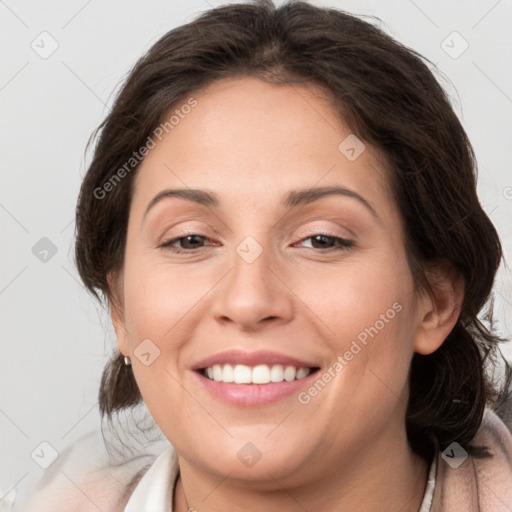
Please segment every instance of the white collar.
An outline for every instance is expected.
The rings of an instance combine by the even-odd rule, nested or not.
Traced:
[[[173,494],[175,481],[178,475],[179,469],[177,453],[172,446],[168,446],[155,460],[151,466],[143,476],[137,485],[125,507],[124,512],[172,512]]]
[[[434,453],[433,459],[431,463],[429,474],[424,496],[419,512],[430,512],[432,509],[433,501],[433,497],[435,489],[437,468],[438,460],[438,452],[437,449]]]

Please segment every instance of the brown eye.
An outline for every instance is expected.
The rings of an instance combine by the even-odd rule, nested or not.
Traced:
[[[335,236],[324,234],[318,234],[303,239],[301,243],[307,240],[311,240],[311,248],[318,250],[329,250],[334,249],[343,250],[351,247],[354,245],[351,241]]]
[[[160,247],[163,248],[169,248],[174,249],[178,252],[192,251],[201,248],[205,245],[200,245],[202,241],[206,240],[206,237],[196,234],[191,234],[186,236],[173,239],[163,243]],[[175,245],[178,244],[178,247]]]

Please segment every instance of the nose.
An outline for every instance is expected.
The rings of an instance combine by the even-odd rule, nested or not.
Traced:
[[[237,253],[233,256],[233,268],[223,280],[217,290],[212,310],[214,317],[218,322],[236,325],[241,331],[256,331],[269,323],[282,324],[289,322],[293,316],[293,294],[286,285],[286,281],[281,274],[274,258],[269,251],[264,250],[253,262],[247,261]]]

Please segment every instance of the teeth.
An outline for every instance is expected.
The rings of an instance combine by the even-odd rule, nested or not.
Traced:
[[[310,372],[308,368],[299,368],[296,373],[296,379],[300,379],[304,378],[309,375]]]
[[[270,371],[270,376],[271,382],[282,382],[284,379],[284,374],[283,367],[280,365],[273,365]]]
[[[277,383],[285,381],[289,382],[307,377],[311,371],[309,368],[297,368],[293,366],[274,365],[270,366],[263,364],[252,367],[244,365],[234,365],[226,364],[222,365],[217,364],[207,368],[205,373],[208,378],[215,381],[220,382],[242,384],[260,384]]]
[[[251,374],[252,372],[250,367],[243,365],[236,365],[234,369],[234,382],[238,384],[247,384],[251,383]]]
[[[222,379],[222,367],[219,365],[214,365],[213,368],[213,379],[216,381],[221,381]]]
[[[266,365],[259,365],[254,367],[252,371],[252,383],[259,384],[268,384],[270,381],[270,368]]]
[[[232,366],[228,364],[226,364],[223,369],[222,376],[222,381],[228,383],[234,382],[234,370]]]
[[[296,371],[295,367],[289,366],[287,366],[284,371],[284,379],[289,382],[295,380],[296,375]]]

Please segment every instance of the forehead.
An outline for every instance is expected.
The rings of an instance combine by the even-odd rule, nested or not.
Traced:
[[[222,194],[237,195],[244,204],[280,197],[288,190],[316,186],[342,185],[372,199],[389,199],[387,177],[380,154],[372,147],[359,141],[336,112],[328,92],[314,85],[298,84],[273,85],[252,77],[245,77],[218,81],[206,88],[192,93],[166,115],[164,120],[174,115],[174,124],[144,159],[136,178],[134,202],[146,202],[164,188],[208,188]],[[191,99],[195,100],[195,107],[179,110]]]

